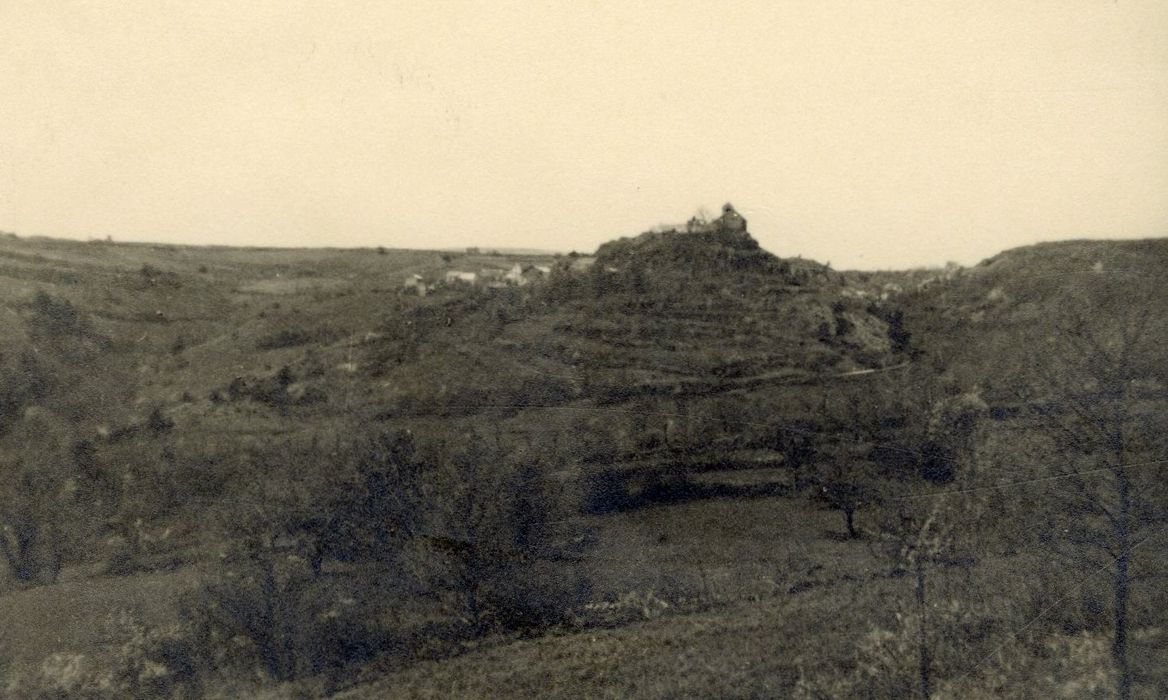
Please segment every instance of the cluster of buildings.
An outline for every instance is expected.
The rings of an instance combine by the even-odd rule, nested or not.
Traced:
[[[747,231],[747,220],[739,214],[729,202],[722,206],[722,214],[717,218],[707,221],[704,217],[694,216],[684,224],[669,224],[658,226],[649,231],[653,233],[718,233],[723,232],[738,233],[743,233]]]
[[[487,288],[522,287],[545,280],[552,275],[551,265],[542,265],[514,263],[510,269],[484,268],[477,271],[463,270],[446,270],[441,278],[427,279],[422,274],[410,274],[404,279],[402,292],[424,296],[439,289],[456,287]],[[726,202],[719,217],[709,220],[702,216],[695,216],[684,224],[657,227],[652,233],[721,233],[745,234],[748,222],[730,204]],[[572,253],[567,259],[556,263],[556,267],[569,273],[582,273],[591,268],[596,261],[595,256],[582,256]],[[467,248],[467,255],[481,255],[479,248]],[[617,272],[616,268],[609,267],[605,272]]]
[[[441,287],[481,287],[490,288],[523,287],[547,279],[551,274],[551,267],[544,265],[524,265],[516,262],[511,268],[505,270],[497,268],[484,268],[477,271],[447,270],[441,278],[430,280],[419,274],[409,274],[403,282],[403,292],[423,296]]]
[[[739,214],[730,203],[725,203],[722,208],[722,215],[709,222],[703,221],[697,217],[691,218],[686,225],[686,231],[691,233],[700,232],[727,232],[742,233],[747,231],[747,220]]]

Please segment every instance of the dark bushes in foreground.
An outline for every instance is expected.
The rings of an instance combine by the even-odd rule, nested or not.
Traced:
[[[549,478],[543,464],[499,452],[477,435],[463,436],[460,450],[425,450],[406,431],[377,432],[346,443],[283,449],[272,453],[255,470],[258,481],[239,496],[223,515],[230,544],[217,572],[190,602],[194,647],[209,669],[234,664],[236,673],[282,681],[331,672],[381,656],[453,653],[466,639],[497,632],[532,632],[570,623],[589,592],[576,560],[584,543],[569,526],[580,509],[573,485]],[[417,643],[425,627],[438,636],[426,650]]]

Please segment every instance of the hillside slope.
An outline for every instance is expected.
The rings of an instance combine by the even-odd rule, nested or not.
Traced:
[[[994,441],[1007,474],[1018,474],[1011,443],[1028,428],[1005,423],[1020,401],[1043,407],[1037,388],[1054,342],[1084,324],[1112,341],[1137,324],[1152,337],[1168,337],[1167,242],[1066,242],[1007,251],[974,268],[904,278],[927,282],[881,300],[863,281],[808,260],[776,258],[743,231],[702,230],[692,233],[652,233],[603,245],[593,257],[533,257],[410,251],[262,250],[88,243],[0,237],[1,441],[10,502],[31,510],[22,488],[38,482],[60,530],[65,571],[58,586],[101,593],[115,576],[130,588],[195,587],[231,543],[230,527],[244,516],[283,522],[281,494],[298,507],[316,505],[314,491],[359,437],[402,432],[439,462],[470,446],[530,467],[579,508],[563,522],[579,546],[571,562],[589,573],[580,610],[617,608],[638,624],[512,642],[509,638],[448,639],[440,653],[470,652],[456,659],[393,659],[352,697],[431,696],[454,688],[481,695],[520,693],[556,674],[559,694],[662,697],[717,693],[731,678],[744,696],[789,693],[803,672],[800,650],[815,643],[831,646],[806,661],[828,679],[852,662],[849,645],[886,595],[909,595],[904,583],[878,569],[869,543],[839,537],[839,514],[808,498],[806,472],[824,464],[877,463],[900,488],[922,488],[914,432],[925,433],[937,399],[978,388],[995,416]],[[546,279],[519,287],[438,284],[424,296],[402,293],[402,279],[414,273],[441,280],[447,272],[509,268],[515,264],[553,267]],[[429,580],[428,597],[393,599],[392,634],[425,634],[427,623],[458,618],[439,601],[448,591]],[[1141,409],[1162,415],[1165,359],[1159,349],[1141,358]],[[76,618],[54,637],[63,651],[85,652],[95,641],[97,621]],[[12,629],[5,644],[47,652],[50,641],[39,631]],[[989,582],[1005,577],[1005,559],[989,557],[974,573]],[[157,625],[178,615],[167,605],[142,606]],[[351,563],[337,558],[324,578],[353,576]],[[851,601],[858,616],[834,623],[840,600]],[[59,591],[47,585],[22,599],[51,601]],[[1001,594],[1025,614],[1026,594]],[[1016,618],[993,612],[1000,633]],[[127,554],[133,537],[149,543]],[[497,672],[498,664],[535,670]]]
[[[1051,357],[1046,349],[1066,344],[1069,333],[1084,330],[1108,343],[1121,343],[1123,333],[1141,325],[1148,338],[1168,337],[1168,238],[1127,241],[1069,241],[1034,245],[1003,252],[934,284],[899,295],[895,300],[905,310],[905,323],[917,346],[926,352],[934,366],[965,386],[981,385],[991,401],[1009,403],[1019,401],[1019,388],[1035,385]]]

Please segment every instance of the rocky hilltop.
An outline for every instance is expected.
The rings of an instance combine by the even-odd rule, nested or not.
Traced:
[[[642,350],[656,358],[634,363],[673,374],[738,376],[794,369],[815,372],[874,367],[893,361],[894,347],[890,339],[888,311],[877,302],[847,295],[844,278],[826,266],[810,260],[780,258],[761,248],[746,228],[746,222],[727,203],[722,217],[711,222],[694,222],[668,231],[653,231],[603,244],[597,251],[595,263],[585,275],[558,279],[548,293],[557,304],[557,315],[573,311],[574,321],[557,323],[560,332],[581,333],[610,345],[601,356],[619,348],[627,364]]]
[[[631,269],[655,274],[691,276],[695,273],[712,273],[726,275],[765,275],[778,276],[772,282],[827,285],[840,282],[825,265],[800,259],[783,260],[763,249],[749,232],[746,222],[728,202],[723,208],[723,215],[710,222],[692,220],[684,226],[646,232],[636,237],[619,239],[601,245],[597,252],[597,262],[604,268]]]

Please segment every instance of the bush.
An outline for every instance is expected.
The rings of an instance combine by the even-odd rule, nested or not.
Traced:
[[[56,299],[41,289],[36,294],[30,304],[32,315],[30,322],[34,335],[52,338],[86,336],[89,331],[88,323],[68,299]]]
[[[447,653],[459,639],[502,630],[536,631],[571,623],[590,590],[575,560],[584,544],[565,523],[579,511],[573,484],[550,478],[540,462],[499,454],[471,435],[462,451],[447,460],[428,459],[408,431],[373,429],[356,423],[343,433],[358,437],[329,443],[329,448],[293,443],[261,457],[248,471],[253,481],[223,503],[224,536],[231,544],[216,575],[189,602],[194,653],[203,666],[279,682],[337,670],[384,653],[413,655],[436,641],[420,639],[422,624],[402,621],[401,606],[444,607],[438,652]]]
[[[146,421],[146,426],[153,434],[158,435],[174,428],[175,423],[162,410],[160,406],[153,408]]]
[[[279,683],[318,672],[324,667],[324,651],[320,645],[324,625],[329,621],[329,602],[306,563],[281,554],[268,543],[253,540],[239,544],[225,557],[221,573],[188,602],[191,617],[199,629],[197,655],[217,668],[234,668],[249,675],[257,672]]]
[[[88,482],[75,463],[80,454],[74,451],[75,439],[68,421],[40,409],[28,409],[0,438],[0,453],[3,477],[0,481],[0,556],[14,579],[24,585],[55,582],[65,557],[80,549],[78,545],[88,524],[88,503],[79,498]]]
[[[531,564],[509,567],[499,575],[483,582],[480,604],[483,610],[483,626],[495,629],[539,632],[549,627],[571,624],[576,620],[576,613],[590,597],[590,584],[577,567],[560,562],[542,560]]]
[[[330,451],[313,444],[289,444],[262,456],[250,470],[249,484],[222,503],[223,534],[230,544],[214,577],[188,601],[188,617],[197,622],[197,655],[208,666],[282,682],[364,661],[396,644],[395,631],[382,622],[377,610],[385,604],[380,595],[356,593],[392,571],[397,579],[404,578],[396,566],[398,552],[413,531],[411,518],[420,508],[407,482],[420,466],[409,434],[390,431],[368,435],[356,425],[357,440],[332,445]],[[345,578],[322,570],[327,559],[342,559],[357,567]]]
[[[178,288],[182,286],[181,279],[177,273],[160,269],[147,263],[142,265],[139,271],[139,281],[142,288],[164,287],[171,288]]]
[[[633,501],[628,491],[628,479],[625,470],[608,467],[592,470],[585,476],[585,499],[583,505],[585,512],[596,514],[601,514],[617,512],[628,508]]]
[[[540,629],[569,622],[589,586],[576,568],[569,563],[579,551],[567,523],[579,512],[579,496],[568,483],[551,479],[540,461],[516,461],[487,448],[479,438],[470,435],[466,449],[444,464],[432,502],[439,512],[434,527],[442,534],[439,541],[447,555],[447,580],[475,634],[502,629]]]
[[[391,561],[409,539],[417,535],[424,508],[423,479],[429,469],[420,456],[412,434],[408,431],[381,431],[358,441],[352,446],[348,460],[354,470],[356,483],[344,493],[320,522],[321,551],[344,560]]]

